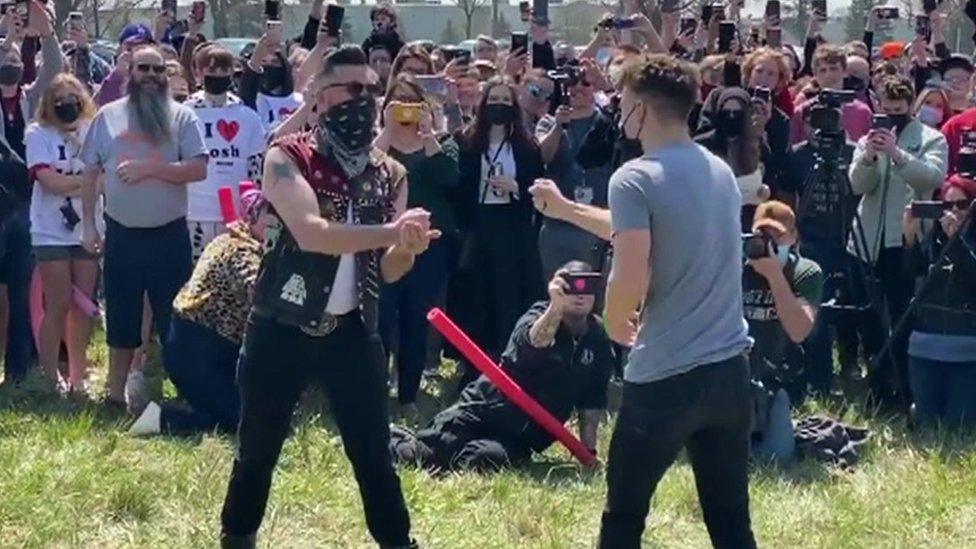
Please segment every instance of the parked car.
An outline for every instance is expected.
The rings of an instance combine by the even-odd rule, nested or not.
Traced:
[[[215,42],[225,47],[237,57],[249,57],[256,45],[256,40],[252,38],[234,37],[224,38],[216,39]]]

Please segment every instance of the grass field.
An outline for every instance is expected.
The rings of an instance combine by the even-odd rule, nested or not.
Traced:
[[[0,394],[0,547],[101,548],[134,547],[187,548],[216,547],[219,512],[232,460],[232,440],[222,437],[132,439],[124,435],[128,420],[93,403],[73,403],[25,390]],[[866,460],[850,473],[807,462],[785,471],[755,466],[751,479],[753,525],[761,547],[886,548],[976,548],[976,437],[959,435],[919,437],[908,434],[902,421],[865,418],[848,409],[843,418],[875,429]],[[413,518],[415,535],[429,548],[564,548],[593,547],[605,491],[603,473],[582,471],[561,451],[551,450],[529,470],[493,476],[459,475],[438,479],[414,470],[402,470],[403,486]],[[284,450],[261,534],[260,546],[277,548],[370,547],[354,482],[333,428],[320,412],[321,400],[313,397],[303,403],[294,435]],[[667,474],[656,495],[645,539],[645,547],[707,547],[690,468],[683,460]],[[104,348],[95,346],[96,360],[104,364]],[[434,395],[426,406],[434,410],[440,400]],[[604,428],[602,449],[610,432]]]

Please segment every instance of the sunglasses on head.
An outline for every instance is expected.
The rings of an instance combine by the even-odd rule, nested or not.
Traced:
[[[351,96],[356,97],[363,95],[366,92],[372,95],[377,95],[382,90],[378,84],[363,84],[359,82],[349,82],[347,83],[342,83],[330,84],[323,87],[323,90],[335,88],[344,88]]]
[[[162,64],[140,63],[135,65],[136,70],[140,72],[147,73],[152,72],[158,75],[164,74],[166,70],[166,66]]]

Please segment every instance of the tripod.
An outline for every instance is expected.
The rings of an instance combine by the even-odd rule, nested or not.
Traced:
[[[818,130],[811,142],[813,148],[814,166],[803,182],[800,206],[797,217],[801,221],[809,215],[820,215],[830,220],[827,245],[833,250],[840,250],[840,260],[828,266],[822,264],[825,287],[833,288],[833,292],[822,299],[821,310],[837,316],[854,316],[860,321],[867,315],[880,326],[881,333],[886,334],[890,321],[885,313],[883,295],[870,258],[870,250],[857,207],[859,198],[853,194],[847,175],[849,159],[845,154],[846,140],[843,133]],[[893,348],[882,346],[882,353],[878,353],[875,358],[887,355],[893,366],[895,362]],[[877,376],[879,361],[872,361],[869,376]],[[894,379],[896,386],[902,386],[901,374],[895,366]],[[853,256],[847,252],[849,242],[853,250]],[[874,340],[880,344],[880,337]]]

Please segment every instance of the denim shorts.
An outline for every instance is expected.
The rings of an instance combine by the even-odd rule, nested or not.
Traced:
[[[37,263],[57,261],[82,260],[95,260],[99,257],[86,251],[81,245],[62,246],[53,245],[49,246],[34,246],[32,249],[34,259]]]

